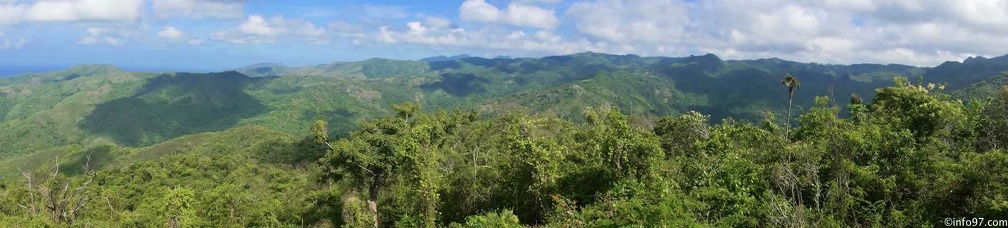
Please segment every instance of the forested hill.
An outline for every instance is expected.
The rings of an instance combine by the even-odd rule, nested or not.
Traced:
[[[144,226],[170,224],[205,227],[232,223],[241,226],[397,226],[510,227],[526,225],[610,227],[640,224],[739,226],[935,226],[941,217],[1005,216],[1007,168],[1008,121],[1008,57],[975,58],[928,67],[871,64],[835,65],[796,62],[779,59],[723,60],[716,56],[655,57],[584,53],[536,58],[433,57],[420,61],[378,59],[297,67],[263,63],[219,73],[131,73],[109,65],[80,65],[65,70],[0,79],[0,226]]]
[[[771,59],[725,61],[714,55],[679,57],[648,57],[591,53],[537,58],[485,58],[462,56],[428,58],[423,61],[376,59],[289,68],[280,64],[257,64],[227,72],[202,74],[179,73],[161,74],[123,71],[110,65],[83,65],[56,72],[29,74],[0,80],[0,141],[0,159],[7,159],[40,151],[74,145],[88,147],[107,144],[140,148],[189,134],[226,130],[233,127],[256,125],[293,135],[303,135],[311,121],[322,119],[330,123],[329,133],[339,135],[351,131],[361,121],[390,114],[387,104],[409,101],[422,104],[425,110],[448,109],[477,110],[486,115],[508,110],[527,109],[532,112],[547,112],[576,121],[581,121],[583,108],[609,105],[634,116],[646,119],[693,110],[710,115],[713,122],[728,118],[757,121],[769,112],[784,115],[788,100],[787,88],[779,83],[785,73],[795,75],[802,83],[794,94],[793,110],[798,114],[811,107],[814,96],[832,95],[841,99],[855,93],[869,100],[876,88],[891,85],[891,77],[898,75],[926,83],[947,83],[946,90],[964,98],[980,98],[992,95],[1002,81],[995,76],[1008,69],[1008,57],[970,58],[963,62],[948,62],[932,68],[876,64],[830,65]]]

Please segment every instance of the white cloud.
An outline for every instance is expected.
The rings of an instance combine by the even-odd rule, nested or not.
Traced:
[[[113,46],[123,46],[124,42],[122,39],[114,37],[104,37],[106,45],[107,44]]]
[[[771,57],[779,57],[795,60],[833,63],[890,62],[919,65],[934,65],[947,60],[955,60],[978,54],[990,56],[1008,54],[1008,1],[1000,0],[960,2],[855,0],[797,1],[774,0],[754,1],[732,1],[720,0],[693,2],[658,0],[593,0],[571,4],[566,13],[579,33],[574,35],[587,37],[604,42],[610,51],[626,50],[645,55],[669,55],[678,56],[710,52],[724,57],[745,59]]]
[[[928,66],[973,55],[998,56],[1008,53],[1008,0],[942,1],[918,0],[894,1],[872,0],[832,0],[810,1],[772,0],[746,1],[720,0],[691,1],[675,0],[589,0],[560,4],[561,0],[522,0],[502,1],[468,0],[458,3],[458,18],[436,17],[401,6],[377,5],[354,5],[345,12],[328,8],[314,16],[345,17],[318,25],[305,19],[306,14],[291,14],[274,16],[244,15],[245,0],[0,0],[0,36],[22,34],[21,25],[31,26],[69,22],[74,26],[89,27],[87,35],[80,38],[80,44],[123,45],[146,42],[147,38],[170,38],[181,44],[199,45],[212,40],[235,43],[304,42],[321,45],[337,38],[355,45],[382,44],[415,45],[436,50],[447,48],[498,55],[564,54],[587,51],[673,56],[713,53],[728,59],[745,59],[777,57],[793,60],[831,63],[890,62]],[[162,27],[164,19],[173,17],[196,18],[241,18],[234,26],[211,34],[195,34],[198,29],[190,27]],[[7,49],[19,46],[20,40],[11,38],[0,42]],[[145,2],[150,2],[150,15],[145,15]],[[119,28],[128,25],[153,27],[135,28]]]
[[[125,44],[125,40],[121,37],[123,32],[114,30],[112,29],[91,27],[86,29],[87,35],[81,38],[78,42],[78,44],[89,45],[99,45],[122,46]]]
[[[27,40],[23,37],[16,40],[8,39],[4,39],[2,43],[0,43],[0,50],[14,50],[22,48],[27,42]]]
[[[178,17],[195,18],[239,18],[243,15],[245,0],[152,0],[152,9],[156,16],[160,18]]]
[[[21,20],[25,11],[27,10],[28,6],[23,4],[14,4],[10,5],[0,5],[0,29],[4,26],[16,24]]]
[[[144,0],[48,0],[34,2],[27,10],[24,15],[24,20],[41,21],[82,21],[95,20],[114,21],[133,20],[139,18],[143,11]]]
[[[281,27],[273,27],[267,22],[265,18],[260,15],[251,15],[245,22],[238,27],[238,30],[243,33],[247,34],[263,36],[275,36],[282,32],[281,29],[285,29]]]
[[[553,29],[559,24],[559,20],[555,15],[553,10],[549,10],[534,6],[526,5],[514,2],[510,3],[503,11],[483,0],[466,0],[459,8],[460,19],[464,20],[497,23],[502,23],[511,25],[547,29]]]
[[[438,17],[431,16],[427,16],[426,18],[425,16],[425,22],[432,27],[439,28],[445,28],[450,27],[452,26],[452,22],[450,19]]]
[[[418,21],[406,23],[407,30],[394,30],[384,26],[379,28],[379,32],[375,36],[376,41],[386,44],[415,44],[432,45],[462,48],[471,52],[477,52],[481,51],[498,53],[505,52],[512,53],[517,52],[547,54],[570,53],[584,51],[603,51],[605,47],[584,39],[572,40],[563,38],[547,30],[541,30],[532,35],[528,35],[519,30],[500,30],[488,27],[472,31],[461,28],[437,28]]]
[[[171,39],[179,39],[183,37],[184,35],[185,34],[176,28],[171,26],[165,26],[163,30],[157,33],[157,36],[162,38]]]
[[[674,1],[628,2],[613,0],[594,2],[581,2],[573,4],[568,10],[567,15],[574,19],[578,30],[587,35],[597,38],[619,43],[644,43],[648,44],[665,43],[676,43],[682,36],[684,27],[689,23],[685,2]]]
[[[563,0],[516,0],[513,2],[516,2],[526,4],[539,4],[537,3],[546,4],[558,4],[563,2]]]
[[[323,44],[328,42],[327,32],[326,29],[315,26],[312,22],[300,19],[289,19],[282,16],[275,16],[268,19],[260,15],[250,15],[242,24],[235,28],[225,30],[213,34],[212,39],[219,40],[237,44],[260,43],[270,43],[275,42],[280,38],[286,36],[296,37],[314,44]]]

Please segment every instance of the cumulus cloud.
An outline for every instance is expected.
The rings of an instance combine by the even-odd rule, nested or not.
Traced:
[[[759,1],[590,0],[571,3],[562,14],[573,32],[551,32],[561,25],[551,10],[528,5],[536,1],[514,1],[502,10],[482,0],[468,0],[461,4],[458,15],[461,20],[515,25],[521,28],[448,24],[450,20],[423,18],[396,26],[383,26],[372,36],[374,41],[387,44],[423,44],[434,48],[455,47],[461,50],[521,51],[525,53],[564,54],[587,51],[623,54],[678,56],[711,53],[730,59],[747,59],[777,57],[799,61],[831,63],[898,63],[925,66],[932,66],[948,60],[958,60],[977,55],[998,56],[1008,53],[1008,0],[956,2],[926,1],[836,0],[812,1],[767,0]]]
[[[602,44],[594,43],[584,39],[572,40],[561,37],[548,30],[542,30],[529,34],[519,30],[504,30],[487,27],[471,31],[461,28],[440,28],[418,21],[406,22],[406,30],[391,29],[386,26],[381,27],[375,37],[378,42],[386,44],[420,44],[464,48],[469,51],[508,52],[527,52],[543,54],[566,53],[585,51],[601,51],[607,48]]]
[[[452,26],[453,25],[451,20],[446,18],[436,17],[432,16],[429,16],[425,17],[425,22],[432,27],[439,28],[447,28]]]
[[[748,58],[777,56],[798,60],[837,63],[880,62],[893,62],[918,65],[934,65],[947,60],[957,60],[973,55],[1002,55],[1008,52],[1005,41],[1007,21],[997,22],[971,19],[978,9],[969,3],[953,3],[933,1],[847,1],[801,2],[773,1],[762,4],[751,2],[737,4],[723,2],[706,2],[696,7],[704,10],[691,15],[691,21],[709,29],[693,28],[693,33],[688,37],[704,37],[708,42],[691,40],[690,43],[702,44],[705,50],[716,53],[724,52],[736,58]],[[989,6],[995,11],[1008,9],[1007,0]],[[718,13],[725,16],[717,20],[702,15],[708,13]]]
[[[558,4],[563,2],[563,0],[516,0],[513,2],[516,2],[526,4],[535,4],[539,3],[544,4]]]
[[[458,17],[438,17],[401,6],[377,5],[359,5],[350,7],[350,16],[331,10],[314,16],[345,17],[317,25],[302,18],[311,16],[306,14],[269,16],[242,14],[247,0],[0,0],[0,34],[19,34],[23,31],[6,31],[23,23],[54,24],[50,22],[74,22],[73,26],[90,27],[87,34],[78,41],[82,44],[122,45],[128,42],[145,42],[137,37],[165,38],[194,45],[215,41],[244,44],[294,41],[322,44],[335,40],[360,45],[416,45],[436,50],[447,48],[485,53],[489,55],[507,54],[512,55],[565,54],[588,51],[622,54],[677,56],[711,53],[730,59],[745,59],[779,57],[792,60],[831,63],[891,62],[927,66],[977,55],[998,56],[1008,53],[1008,0],[946,1],[913,0],[899,1],[867,0],[832,0],[810,1],[773,0],[747,1],[721,0],[687,1],[675,0],[587,0],[564,3],[560,0],[513,0],[509,2],[478,0],[459,1]],[[117,23],[123,21],[163,19],[173,17],[196,18],[241,18],[234,26],[209,34],[196,34],[185,27],[162,27],[161,20],[141,23]],[[150,29],[124,29],[113,26],[135,25],[146,26],[155,25]],[[20,40],[11,39],[0,42],[8,48],[18,46]],[[145,2],[150,2],[150,15],[145,16]]]
[[[29,6],[24,14],[24,20],[41,21],[78,21],[97,20],[110,21],[133,20],[139,18],[143,11],[144,0],[50,0],[48,1],[38,1],[33,3]]]
[[[0,29],[4,26],[16,24],[20,21],[23,16],[24,12],[27,10],[28,6],[23,4],[13,4],[11,5],[0,5]]]
[[[615,0],[607,0],[595,2],[581,2],[573,4],[566,14],[575,20],[578,30],[589,36],[618,43],[644,43],[648,44],[663,43],[675,43],[682,37],[684,28],[689,22],[685,2],[675,1],[652,1],[647,3],[637,2],[627,2]]]
[[[1008,7],[1008,1],[1002,0],[961,2],[921,1],[837,0],[799,2],[780,0],[752,1],[732,1],[720,0],[696,2],[653,0],[595,0],[571,4],[566,12],[580,35],[605,42],[610,47],[623,46],[637,54],[652,55],[680,55],[714,53],[729,58],[752,58],[779,57],[801,61],[836,63],[891,62],[919,65],[933,65],[946,60],[960,59],[973,55],[1002,55],[1008,52]]]
[[[245,0],[152,0],[152,9],[156,16],[162,18],[176,17],[197,18],[238,18],[242,17],[245,3]]]
[[[326,29],[315,26],[312,22],[300,19],[289,19],[282,16],[275,16],[270,18],[266,18],[261,15],[250,15],[242,24],[237,27],[214,33],[211,38],[218,40],[239,44],[260,43],[271,43],[282,37],[288,36],[300,38],[314,44],[323,44],[328,42],[327,33]]]
[[[500,23],[518,26],[546,29],[553,29],[559,24],[559,20],[555,15],[554,10],[549,10],[535,6],[521,4],[514,2],[510,3],[503,11],[483,0],[466,0],[459,9],[460,18],[464,20],[495,23]]]
[[[11,39],[4,39],[2,43],[0,43],[0,50],[14,50],[22,48],[27,42],[26,38],[20,38],[15,40]]]
[[[171,39],[178,39],[183,37],[184,35],[185,34],[176,28],[171,26],[165,26],[161,31],[157,33],[157,36],[162,38]]]
[[[125,43],[124,39],[121,36],[118,31],[115,31],[111,29],[103,28],[87,28],[87,35],[81,38],[78,42],[79,44],[88,45],[100,45],[119,46],[123,46]]]

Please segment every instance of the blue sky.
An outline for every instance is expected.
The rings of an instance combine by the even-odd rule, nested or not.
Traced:
[[[587,51],[652,56],[682,56],[712,53],[727,59],[749,59],[775,57],[806,62],[835,63],[897,63],[931,67],[944,61],[959,61],[970,56],[998,56],[1008,54],[1008,0],[942,1],[913,1],[837,0],[809,1],[766,0],[757,1],[701,0],[540,0],[390,1],[322,0],[298,1],[228,0],[0,0],[0,66],[69,65],[91,63],[107,63],[132,68],[194,70],[218,70],[265,62],[302,65],[361,60],[371,58],[416,59],[428,56],[466,54],[491,57],[501,55],[524,57],[567,54]]]

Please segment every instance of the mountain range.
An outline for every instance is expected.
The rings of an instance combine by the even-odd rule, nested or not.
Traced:
[[[0,130],[0,177],[10,177],[18,166],[35,164],[52,155],[74,154],[111,145],[130,149],[117,157],[157,157],[143,154],[152,151],[165,151],[166,145],[194,145],[206,138],[271,138],[273,143],[254,146],[291,147],[308,134],[309,126],[315,120],[327,120],[330,134],[342,135],[353,130],[361,122],[392,114],[389,104],[411,102],[420,103],[425,110],[454,109],[478,111],[483,116],[501,114],[517,110],[540,113],[550,113],[576,121],[582,119],[586,107],[612,106],[646,123],[652,118],[683,113],[692,110],[711,115],[711,122],[729,118],[754,121],[762,119],[770,112],[783,117],[788,103],[787,88],[779,83],[785,74],[795,75],[801,83],[794,96],[794,110],[799,113],[811,106],[816,96],[830,96],[836,102],[844,102],[852,93],[870,99],[877,88],[892,85],[893,76],[905,76],[915,82],[944,84],[946,92],[965,101],[989,97],[1001,86],[1008,84],[1008,56],[990,58],[972,57],[960,62],[947,62],[930,68],[893,64],[864,64],[842,65],[793,62],[775,58],[751,60],[724,60],[712,54],[683,57],[648,57],[594,53],[579,53],[538,58],[486,58],[466,56],[437,56],[417,61],[382,59],[294,67],[268,63],[252,65],[224,72],[206,73],[165,73],[127,72],[112,65],[78,65],[59,71],[26,74],[0,79]]]

